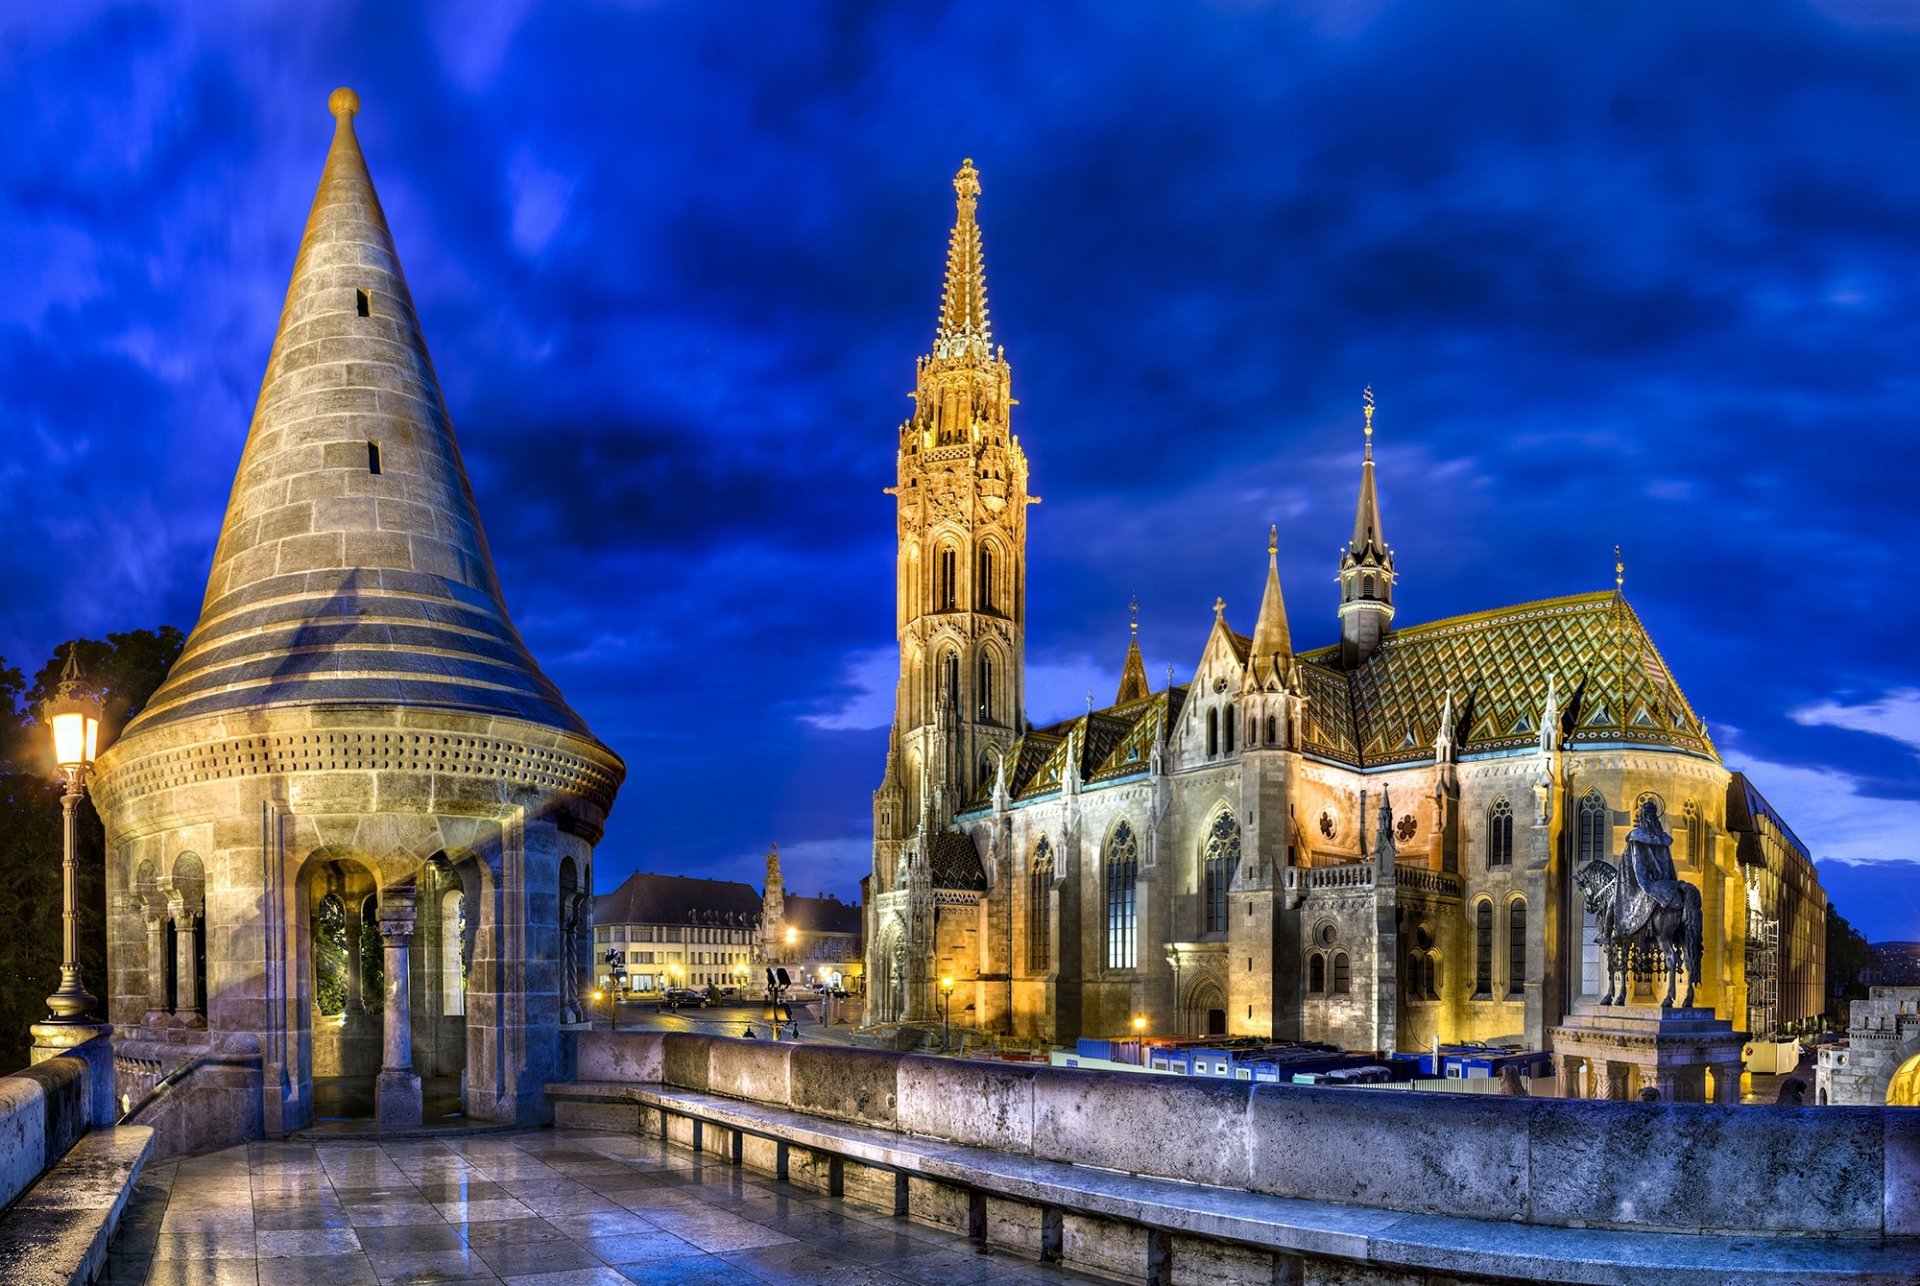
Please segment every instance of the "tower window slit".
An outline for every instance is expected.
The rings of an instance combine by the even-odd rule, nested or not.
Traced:
[[[356,289],[356,308],[358,316],[364,318],[370,316],[370,297],[367,291],[363,289]]]
[[[367,443],[368,463],[369,474],[379,475],[382,471],[379,443],[370,441]]]

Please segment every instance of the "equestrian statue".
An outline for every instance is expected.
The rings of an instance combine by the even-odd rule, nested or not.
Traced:
[[[1575,875],[1588,911],[1597,918],[1596,941],[1605,949],[1609,987],[1601,1005],[1625,1005],[1632,977],[1650,977],[1657,967],[1666,973],[1667,989],[1662,1008],[1673,1008],[1678,975],[1684,963],[1688,981],[1681,1007],[1692,1007],[1703,953],[1701,898],[1697,887],[1679,879],[1671,855],[1671,838],[1663,828],[1653,800],[1642,801],[1618,869],[1602,859],[1593,859]]]

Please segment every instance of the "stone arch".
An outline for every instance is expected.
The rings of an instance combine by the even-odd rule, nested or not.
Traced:
[[[1104,967],[1111,970],[1136,968],[1138,952],[1138,908],[1139,842],[1131,821],[1124,814],[1113,819],[1102,845],[1102,870],[1105,899],[1102,922],[1105,932]]]
[[[171,1009],[176,1026],[199,1028],[205,1026],[208,1003],[206,940],[206,881],[203,860],[191,850],[176,855],[161,886],[167,902],[170,924],[168,955],[172,963]]]
[[[1225,1035],[1227,1006],[1225,992],[1219,980],[1210,972],[1200,972],[1186,986],[1179,1017],[1180,1030],[1194,1034]]]
[[[876,1003],[877,1017],[880,1022],[900,1022],[905,1016],[907,1005],[907,965],[905,947],[905,925],[896,914],[880,934],[880,948],[876,957],[879,976],[869,981],[869,989]]]
[[[1236,878],[1241,856],[1241,831],[1232,808],[1222,800],[1214,808],[1203,831],[1197,856],[1202,894],[1203,932],[1212,935],[1227,932],[1227,895]]]
[[[349,848],[324,847],[307,855],[293,881],[297,912],[292,918],[298,964],[294,1008],[297,1026],[305,1029],[306,1039],[299,1042],[303,1064],[297,1071],[302,1082],[331,1084],[344,1077],[370,1078],[380,1071],[381,1014],[384,1006],[378,928],[369,922],[368,908],[378,891],[375,867]],[[332,989],[329,973],[338,979],[341,1005],[337,1012],[324,1012],[320,1001],[323,988]],[[337,927],[329,918],[329,900],[341,909]]]

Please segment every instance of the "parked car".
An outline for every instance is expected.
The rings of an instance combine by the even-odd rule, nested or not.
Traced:
[[[668,1004],[702,1006],[708,1001],[704,991],[680,987],[668,987],[663,994],[663,1001]]]

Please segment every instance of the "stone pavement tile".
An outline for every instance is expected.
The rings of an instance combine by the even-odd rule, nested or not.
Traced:
[[[434,1203],[477,1200],[509,1195],[500,1183],[468,1177],[450,1177],[452,1178],[420,1179],[414,1184],[419,1195]]]
[[[584,1183],[590,1190],[600,1195],[609,1197],[628,1194],[657,1186],[648,1175],[624,1167],[619,1173],[589,1179]]]
[[[382,1286],[415,1286],[419,1284],[498,1279],[477,1255],[466,1249],[370,1254],[369,1259]]]
[[[566,1235],[554,1224],[538,1217],[512,1220],[492,1221],[469,1225],[450,1225],[471,1247],[480,1248],[490,1245],[519,1244],[567,1240]]]
[[[256,1207],[252,1222],[256,1232],[273,1231],[336,1229],[350,1227],[350,1218],[339,1206],[303,1205],[262,1208]]]
[[[464,1201],[435,1203],[433,1207],[447,1223],[464,1224],[535,1217],[535,1212],[517,1200],[503,1196]]]
[[[242,1228],[226,1225],[189,1227],[174,1229],[164,1224],[154,1241],[152,1252],[155,1260],[253,1259],[256,1253],[251,1223]]]
[[[889,1271],[904,1280],[924,1286],[979,1286],[1007,1272],[1011,1266],[1000,1258],[964,1249],[948,1249],[899,1258],[888,1265]]]
[[[644,1217],[624,1210],[616,1212],[597,1212],[580,1215],[551,1217],[549,1221],[571,1238],[579,1240],[652,1232],[657,1230],[657,1225]]]
[[[628,1286],[628,1279],[615,1270],[602,1266],[589,1268],[515,1276],[504,1279],[509,1286]]]
[[[715,1256],[703,1256],[698,1259],[681,1258],[642,1265],[623,1266],[618,1270],[628,1281],[640,1286],[765,1286],[762,1280]]]
[[[355,1230],[361,1249],[369,1254],[406,1253],[458,1250],[468,1245],[462,1227],[440,1223],[359,1228]]]
[[[500,1243],[483,1245],[472,1248],[495,1274],[505,1277],[599,1267],[601,1261],[588,1249],[570,1241],[545,1241],[532,1243]]]
[[[608,1198],[598,1196],[589,1192],[574,1197],[540,1196],[529,1196],[517,1199],[532,1213],[545,1218],[566,1217],[602,1213],[606,1214],[631,1213],[626,1205]]]
[[[581,1242],[597,1256],[610,1265],[641,1264],[672,1257],[703,1255],[707,1253],[680,1238],[665,1232],[655,1231],[620,1236],[587,1238]]]
[[[795,1240],[787,1234],[770,1227],[716,1212],[708,1217],[679,1219],[669,1223],[664,1214],[656,1220],[664,1230],[670,1232],[704,1251],[720,1253],[782,1243]]]
[[[392,1200],[421,1200],[421,1194],[410,1184],[374,1187],[359,1187],[335,1185],[332,1190],[334,1197],[343,1203],[352,1204],[372,1204]]]
[[[748,1272],[772,1282],[784,1282],[797,1278],[818,1276],[851,1267],[826,1248],[799,1242],[763,1246],[727,1253],[722,1257]]]
[[[936,1248],[936,1242],[909,1234],[905,1230],[870,1226],[858,1230],[848,1229],[835,1234],[826,1242],[834,1253],[849,1261],[886,1267],[898,1260],[925,1253]],[[937,1244],[950,1244],[947,1238]]]
[[[345,1209],[351,1223],[355,1228],[409,1224],[429,1224],[446,1222],[433,1205],[424,1201],[389,1200],[377,1203],[347,1205]]]
[[[151,1263],[146,1281],[147,1286],[258,1286],[259,1280],[254,1259],[157,1258]]]
[[[262,1259],[259,1264],[260,1286],[377,1286],[379,1279],[368,1257],[358,1253],[288,1258]]]
[[[330,1229],[276,1230],[256,1231],[257,1257],[263,1260],[321,1255],[351,1255],[361,1252],[361,1244],[351,1227]]]

